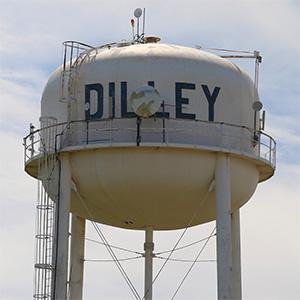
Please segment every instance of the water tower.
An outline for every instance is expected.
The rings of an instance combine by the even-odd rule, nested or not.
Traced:
[[[25,151],[25,171],[39,181],[39,192],[37,210],[35,280],[34,298],[65,300],[69,289],[69,299],[82,299],[82,289],[85,225],[85,219],[113,226],[145,231],[145,291],[143,299],[152,299],[152,287],[153,231],[179,229],[216,220],[217,240],[218,299],[241,299],[239,208],[249,200],[259,183],[271,178],[275,169],[275,141],[263,131],[264,115],[260,113],[262,106],[257,91],[258,66],[262,59],[258,52],[247,53],[241,52],[220,56],[199,49],[161,43],[159,37],[144,35],[144,25],[139,22],[143,11],[138,8],[135,12],[136,21],[132,20],[133,36],[131,40],[95,47],[78,42],[68,41],[64,43],[64,62],[50,77],[42,95],[40,129],[36,129],[31,125],[29,135],[24,139]],[[255,81],[236,65],[227,59],[237,57],[255,58]],[[69,245],[69,222],[71,212],[71,244]],[[66,280],[70,271],[70,281]]]

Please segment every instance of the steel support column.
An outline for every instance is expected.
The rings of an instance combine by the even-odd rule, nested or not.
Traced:
[[[69,287],[70,295],[69,300],[82,300],[83,286],[84,261],[85,232],[85,228],[86,220],[74,214],[72,214],[71,227],[71,241],[70,264],[70,280]]]
[[[240,220],[239,209],[236,210],[231,213],[231,220],[232,242],[232,269],[233,283],[232,298],[235,300],[241,300],[242,298],[241,274],[241,261],[240,240]]]
[[[145,292],[144,297],[145,300],[152,300],[152,290],[153,270],[153,252],[154,248],[153,237],[153,228],[151,227],[147,227],[145,231],[145,241],[144,246],[145,254],[145,284],[144,288]]]
[[[230,170],[230,158],[228,154],[218,153],[217,157],[215,173],[215,179],[216,185],[215,189],[216,201],[216,216],[217,238],[217,266],[218,288],[218,299],[232,299],[233,278],[232,273],[232,245],[231,222],[231,203]]]
[[[55,274],[54,278],[53,299],[55,300],[63,300],[67,299],[67,287],[68,265],[68,253],[69,231],[69,214],[70,210],[71,188],[71,176],[70,169],[69,158],[68,154],[64,154],[60,156],[60,182],[59,197],[57,205],[56,214],[56,239],[55,248],[56,246],[54,270]]]

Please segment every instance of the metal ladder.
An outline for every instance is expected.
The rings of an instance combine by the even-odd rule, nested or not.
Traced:
[[[46,129],[41,130],[40,143],[40,148],[41,158],[39,159],[38,174],[38,198],[36,208],[36,233],[35,237],[36,241],[35,256],[35,263],[34,290],[33,299],[51,299],[52,292],[53,272],[53,261],[54,253],[53,248],[55,236],[55,215],[56,203],[58,195],[58,178],[57,174],[58,170],[58,163],[56,159],[55,150],[56,129],[55,125],[56,121],[54,118],[41,118],[41,127]]]

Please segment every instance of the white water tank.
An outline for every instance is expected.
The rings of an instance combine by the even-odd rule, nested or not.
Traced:
[[[51,76],[43,92],[41,107],[41,115],[42,119],[54,118],[60,123],[68,123],[57,127],[59,135],[58,141],[59,153],[69,152],[70,157],[72,178],[75,188],[72,192],[71,211],[83,217],[114,226],[136,229],[144,229],[147,225],[157,230],[174,229],[204,223],[215,219],[214,173],[217,152],[227,152],[231,157],[230,176],[231,174],[232,209],[239,208],[248,201],[254,192],[258,183],[272,176],[274,172],[274,159],[271,146],[263,151],[261,141],[262,136],[254,133],[254,112],[252,106],[258,99],[258,94],[250,77],[235,64],[215,55],[196,49],[174,45],[154,43],[145,44],[121,45],[88,50],[77,62],[76,68],[63,79],[69,84],[69,97],[64,97],[65,92],[62,88],[62,68],[58,68]],[[132,92],[145,85],[155,86],[164,101],[161,108],[154,116],[142,119],[140,127],[140,143],[137,145],[137,116],[133,113],[129,100]],[[37,158],[33,158],[26,163],[27,172],[36,174]],[[196,210],[200,211],[189,225],[189,222]]]

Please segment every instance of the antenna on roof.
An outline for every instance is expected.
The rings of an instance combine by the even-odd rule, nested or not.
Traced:
[[[134,12],[134,16],[136,17],[137,21],[137,38],[139,38],[139,33],[140,17],[142,16],[143,12],[141,8],[136,8]]]
[[[143,8],[143,27],[142,36],[146,35],[145,34],[145,8]]]
[[[145,29],[145,8],[141,9],[142,8],[136,8],[134,12],[134,16],[136,19],[137,27],[136,40],[139,40],[142,36],[142,38],[144,37]],[[142,32],[140,35],[140,17],[143,16],[142,27]],[[131,23],[134,24],[134,20],[132,18]],[[132,26],[133,28],[133,25]],[[134,31],[134,28],[133,29]]]

